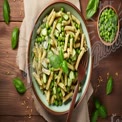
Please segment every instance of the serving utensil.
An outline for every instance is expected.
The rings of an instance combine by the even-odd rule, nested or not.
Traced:
[[[87,49],[87,53],[86,51],[82,58],[78,68],[78,80],[74,91],[71,103],[69,111],[67,116],[67,120],[65,121],[70,122],[71,116],[73,111],[75,107],[76,98],[79,90],[79,86],[81,82],[82,82],[85,77],[86,72],[87,68],[88,62],[89,53]]]

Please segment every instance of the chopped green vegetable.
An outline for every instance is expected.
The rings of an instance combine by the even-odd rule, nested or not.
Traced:
[[[65,8],[64,10],[64,7],[61,7],[61,11],[64,12]]]
[[[26,88],[23,82],[23,81],[18,78],[14,78],[13,81],[13,83],[15,87],[18,92],[18,93],[22,94],[26,92]]]
[[[18,44],[19,32],[19,27],[18,29],[17,27],[13,29],[11,40],[11,45],[12,49],[15,49],[16,48]]]
[[[69,18],[67,14],[64,14],[63,17],[65,20],[68,20]]]
[[[87,19],[90,19],[96,12],[98,8],[99,2],[99,0],[89,0],[86,10],[86,15]]]
[[[111,93],[113,88],[113,79],[111,75],[108,79],[106,89],[106,93],[107,95]]]
[[[73,80],[75,79],[75,75],[73,71],[70,71],[69,76],[70,79]]]
[[[4,21],[7,23],[5,24],[9,24],[10,18],[10,8],[8,0],[4,0],[3,7],[3,15]]]
[[[60,33],[61,31],[61,25],[62,27],[61,23],[59,23],[56,25],[56,29],[57,28]]]
[[[43,30],[42,28],[41,34],[44,36],[48,35],[47,34],[47,29],[45,27]]]

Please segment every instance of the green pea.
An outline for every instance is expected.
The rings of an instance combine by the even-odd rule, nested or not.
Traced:
[[[64,10],[64,7],[61,7],[61,11],[64,12],[65,8]]]
[[[13,30],[11,38],[11,45],[12,49],[15,49],[16,48],[18,44],[19,32],[19,28],[15,27]]]

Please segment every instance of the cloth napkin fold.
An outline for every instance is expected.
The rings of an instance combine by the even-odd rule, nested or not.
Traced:
[[[27,54],[28,44],[30,36],[32,30],[36,19],[38,15],[50,2],[55,1],[53,0],[24,0],[24,6],[25,16],[23,20],[22,24],[20,28],[19,44],[17,56],[17,60],[16,60],[20,70],[27,72]],[[89,119],[88,107],[87,103],[90,97],[93,92],[93,90],[91,84],[90,84],[87,92],[83,100],[80,104],[74,111],[72,117],[72,122],[87,122],[91,121]],[[66,119],[66,115],[60,116],[58,116],[52,115],[45,110],[40,104],[34,94],[32,89],[32,97],[33,97],[36,110],[38,111],[40,115],[44,117],[48,122],[64,122]],[[66,0],[74,4],[80,11],[80,5],[79,0]],[[30,81],[27,74],[27,80],[29,84],[30,82]]]

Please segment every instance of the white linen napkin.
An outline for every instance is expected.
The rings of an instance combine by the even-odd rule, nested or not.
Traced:
[[[24,0],[24,8],[25,16],[23,20],[22,24],[20,28],[19,43],[18,51],[17,56],[17,63],[19,67],[20,70],[27,72],[27,49],[30,36],[32,30],[34,25],[34,23],[37,17],[41,10],[42,11],[46,6],[46,5],[53,1],[54,0]],[[72,122],[90,122],[89,118],[88,107],[87,103],[90,97],[93,92],[93,90],[91,84],[90,84],[87,92],[82,102],[77,109],[74,110],[72,117]],[[46,120],[50,122],[64,122],[66,118],[66,116],[58,116],[52,115],[46,111],[45,110],[40,104],[32,91],[32,97],[33,97],[36,110],[38,111],[40,115],[44,117],[45,119]],[[80,5],[79,0],[66,0],[72,3],[80,9]],[[28,83],[30,83],[30,82],[29,78],[27,78]]]

